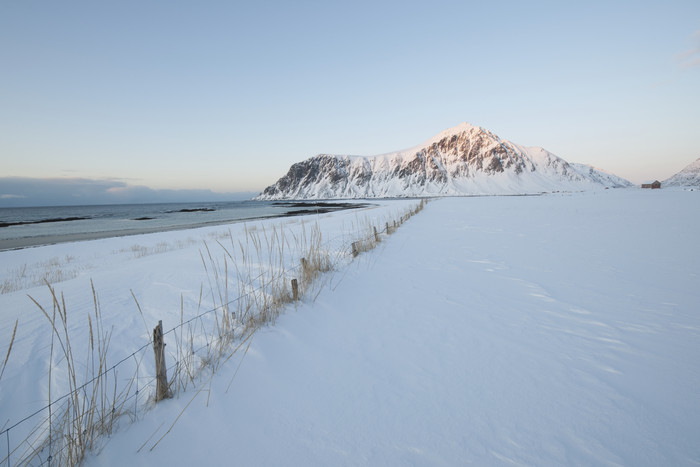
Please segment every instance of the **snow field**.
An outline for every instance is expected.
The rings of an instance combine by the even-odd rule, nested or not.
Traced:
[[[217,359],[231,349],[225,345],[244,340],[255,328],[273,321],[289,296],[289,277],[298,276],[301,294],[315,292],[311,278],[319,271],[349,260],[349,243],[372,234],[371,225],[380,227],[415,206],[416,201],[395,201],[367,209],[300,218],[275,219],[242,224],[48,246],[1,253],[4,269],[0,280],[13,286],[0,296],[4,324],[0,331],[3,341],[14,346],[0,384],[0,403],[3,434],[10,448],[10,462],[29,459],[33,465],[46,461],[49,455],[63,465],[81,457],[81,448],[92,446],[94,435],[109,434],[114,424],[139,417],[151,404],[154,382],[153,359],[149,343],[151,330],[162,319],[166,330],[166,348],[170,374],[176,394],[190,389],[218,365]],[[79,422],[73,416],[71,439],[83,438],[78,454],[65,454],[71,450],[55,438],[49,450],[45,443],[50,431],[56,438],[61,414],[90,400],[97,392],[97,413],[80,409]],[[51,324],[38,308],[42,307],[49,317],[58,309],[53,364],[49,373],[52,336]],[[102,359],[94,351],[99,335],[111,344]],[[37,285],[42,277],[65,279],[54,285],[55,301],[48,287]],[[79,386],[80,398],[58,398]],[[71,267],[75,274],[56,274],[63,267]],[[49,378],[51,382],[51,418],[46,407],[49,400]],[[91,379],[105,368],[109,369],[95,383]],[[17,337],[12,341],[13,323],[18,322]],[[306,267],[300,267],[300,257],[307,257]],[[97,293],[97,305],[92,295],[92,283]],[[90,429],[95,419],[100,429]]]
[[[274,326],[260,328],[247,346],[219,367],[211,379],[160,403],[133,423],[123,421],[98,454],[88,455],[87,465],[133,464],[356,465],[694,465],[700,462],[700,314],[700,250],[697,245],[699,199],[696,192],[632,189],[532,197],[483,197],[434,200],[405,226],[346,266],[322,276],[325,286],[287,309]],[[199,245],[138,257],[127,251],[134,237],[32,249],[0,254],[8,269],[68,255],[87,267],[81,276],[58,284],[75,316],[75,330],[80,336],[81,315],[92,309],[88,277],[93,277],[107,326],[114,326],[111,353],[125,355],[148,338],[128,289],[134,289],[150,328],[160,319],[180,322],[180,296],[190,317],[198,312],[199,283],[206,282]],[[16,316],[21,318],[10,366],[0,382],[1,422],[47,401],[34,382],[46,374],[46,363],[30,351],[44,349],[45,322],[27,304],[26,292],[45,301],[44,287],[0,295],[2,317],[1,342],[8,342]],[[145,248],[192,237],[213,247],[209,229],[143,236],[137,242]],[[323,232],[340,232],[359,222],[356,213],[336,213],[318,220]],[[371,216],[399,210],[401,203],[369,211]],[[242,226],[231,226],[234,238],[243,238]],[[152,365],[149,353],[143,363]]]
[[[119,431],[88,465],[172,463],[178,465],[236,463],[250,465],[694,465],[700,460],[700,314],[700,250],[697,245],[699,199],[695,193],[626,190],[536,197],[453,198],[434,201],[406,227],[338,273],[313,301],[307,300],[256,334],[244,359],[226,363],[206,393],[159,403],[145,418]]]

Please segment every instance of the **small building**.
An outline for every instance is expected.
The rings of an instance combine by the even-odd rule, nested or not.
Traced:
[[[661,188],[661,184],[662,183],[657,180],[653,180],[655,181],[650,181],[644,182],[641,184],[641,188],[654,189],[656,189]]]

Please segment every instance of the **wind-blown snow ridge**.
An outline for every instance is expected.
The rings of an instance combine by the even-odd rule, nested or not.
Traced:
[[[393,197],[447,196],[494,194],[527,194],[556,191],[572,191],[631,186],[627,180],[581,164],[571,164],[540,147],[525,147],[502,139],[485,129],[465,122],[442,132],[419,145],[409,149],[373,156],[359,156],[322,154],[292,165],[287,174],[256,198],[262,200],[285,199],[371,198]]]
[[[700,158],[699,158],[687,166],[679,172],[663,182],[662,187],[675,186],[689,186],[700,187]]]

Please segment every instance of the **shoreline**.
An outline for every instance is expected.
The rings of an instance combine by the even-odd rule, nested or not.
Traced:
[[[290,202],[288,208],[307,207],[309,209],[297,210],[290,210],[283,213],[266,216],[259,216],[236,219],[202,222],[192,224],[155,227],[146,227],[134,229],[115,230],[42,236],[24,237],[4,240],[0,240],[0,252],[11,251],[67,243],[105,239],[165,232],[196,229],[206,227],[269,219],[321,214],[352,209],[360,209],[374,205],[370,203],[308,203]]]

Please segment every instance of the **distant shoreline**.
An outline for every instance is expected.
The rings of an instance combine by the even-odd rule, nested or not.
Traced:
[[[329,203],[325,202],[282,201],[273,203],[281,206],[292,208],[308,207],[308,209],[298,210],[289,210],[283,213],[266,216],[260,216],[238,219],[203,222],[193,224],[153,227],[95,232],[78,233],[28,237],[0,240],[0,252],[59,244],[147,234],[154,233],[187,230],[219,225],[223,225],[267,219],[280,218],[307,215],[321,214],[350,209],[356,209],[368,207],[372,203],[334,202]]]

